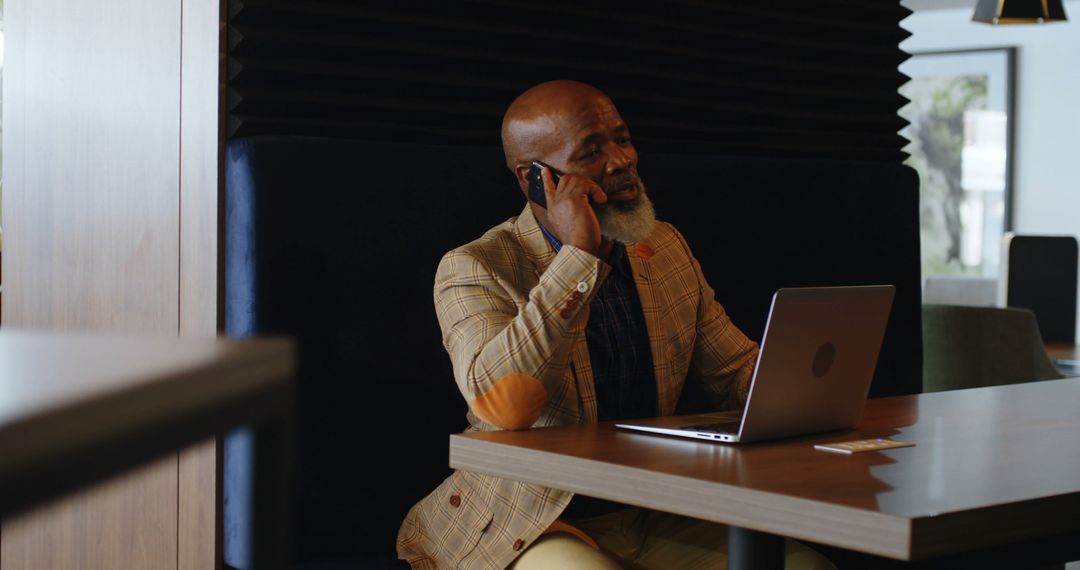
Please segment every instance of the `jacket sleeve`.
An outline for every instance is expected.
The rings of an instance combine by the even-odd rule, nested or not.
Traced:
[[[720,303],[716,300],[714,291],[705,280],[700,265],[691,252],[683,236],[676,231],[675,234],[690,260],[700,293],[697,320],[697,332],[688,380],[699,382],[712,408],[722,410],[742,408],[748,396],[749,386],[758,354],[758,345],[747,337],[733,323]]]
[[[527,302],[519,308],[505,287],[505,280],[488,266],[481,256],[467,250],[455,250],[445,255],[438,267],[434,290],[435,305],[445,347],[451,359],[457,384],[473,412],[481,419],[503,429],[526,429],[540,417],[543,406],[561,385],[569,358],[571,333],[598,287],[610,270],[610,266],[580,249],[567,245],[560,250],[528,296]]]

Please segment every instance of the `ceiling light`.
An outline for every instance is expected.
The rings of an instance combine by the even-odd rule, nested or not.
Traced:
[[[1062,2],[1062,0],[978,0],[973,16],[973,21],[991,24],[1019,24],[1046,23],[1067,20]]]

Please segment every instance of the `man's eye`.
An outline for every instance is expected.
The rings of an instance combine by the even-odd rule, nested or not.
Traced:
[[[631,138],[629,136],[625,137],[621,137],[616,139],[617,144],[621,145],[625,145],[631,142]]]
[[[591,158],[597,156],[600,152],[599,148],[594,147],[586,150],[581,156],[582,159],[586,159]]]

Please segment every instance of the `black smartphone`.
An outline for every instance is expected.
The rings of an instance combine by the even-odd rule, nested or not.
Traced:
[[[554,181],[557,185],[561,177],[561,173],[555,169],[535,159],[531,164],[528,176],[529,182],[529,199],[535,202],[542,207],[547,208],[542,173],[542,167],[547,166],[551,173]]]

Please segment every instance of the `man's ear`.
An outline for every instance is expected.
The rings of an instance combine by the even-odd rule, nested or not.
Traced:
[[[519,183],[519,187],[525,196],[528,197],[529,182],[528,177],[531,166],[531,162],[527,162],[523,163],[519,163],[514,166],[513,172]]]

